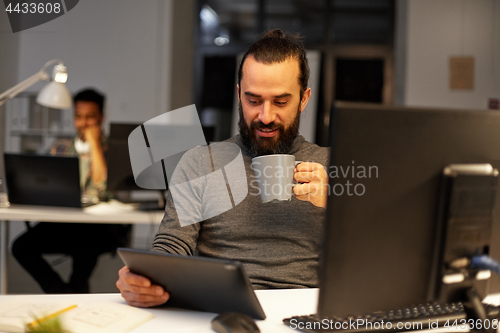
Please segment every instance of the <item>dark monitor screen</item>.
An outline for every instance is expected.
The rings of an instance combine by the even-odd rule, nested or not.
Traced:
[[[442,171],[448,164],[465,163],[489,163],[495,168],[500,168],[500,116],[499,112],[410,108],[342,103],[335,103],[331,117],[330,134],[331,158],[329,172],[329,190],[324,247],[320,272],[320,294],[317,314],[322,318],[333,315],[358,314],[425,303],[429,300],[434,261],[436,225]],[[498,218],[493,218],[492,239],[499,239]],[[492,242],[489,252],[493,257],[500,252],[496,243]]]
[[[142,124],[126,123],[111,123],[110,126],[109,144],[107,154],[107,164],[108,168],[107,189],[110,191],[126,191],[145,190],[137,185],[136,184],[131,166],[128,143],[128,138],[131,132]],[[215,131],[215,127],[202,127],[207,142],[213,141]]]
[[[128,144],[128,138],[131,132],[142,124],[120,123],[110,123],[110,132],[108,144],[107,159],[108,172],[107,183],[107,189],[110,191],[124,191],[145,190],[136,185],[131,165]]]
[[[62,156],[40,155],[21,153],[4,153],[5,170],[9,197],[10,202],[14,204],[31,205],[61,206],[64,207],[82,207],[82,199],[80,185],[79,162],[77,157],[73,156]]]

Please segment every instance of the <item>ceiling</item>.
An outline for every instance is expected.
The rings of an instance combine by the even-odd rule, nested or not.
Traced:
[[[388,44],[392,43],[392,39],[394,16],[394,0],[244,0],[200,0],[201,18],[200,44],[204,45],[217,44],[225,45],[233,43],[251,43],[263,31],[279,27],[288,32],[299,32],[304,38],[305,44]],[[214,40],[222,35],[223,39]]]

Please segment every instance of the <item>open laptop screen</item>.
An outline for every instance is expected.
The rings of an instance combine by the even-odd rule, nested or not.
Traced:
[[[6,181],[9,197],[9,201],[13,204],[38,205],[70,207],[82,207],[81,196],[78,157],[68,157],[44,155],[25,154],[13,153],[4,153]]]

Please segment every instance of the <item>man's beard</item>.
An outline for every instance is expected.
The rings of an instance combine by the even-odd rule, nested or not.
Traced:
[[[243,143],[250,151],[251,155],[256,156],[276,154],[288,154],[292,146],[295,139],[299,135],[300,115],[300,103],[299,105],[295,119],[288,129],[285,129],[284,124],[276,124],[273,122],[266,125],[259,120],[254,120],[248,127],[243,115],[242,105],[240,101],[239,106],[239,122],[238,124]],[[272,137],[262,137],[258,136],[256,130],[259,129],[277,129],[279,134]]]

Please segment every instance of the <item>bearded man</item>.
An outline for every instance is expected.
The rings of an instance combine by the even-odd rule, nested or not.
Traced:
[[[181,227],[170,194],[167,199],[166,212],[151,250],[193,256],[197,250],[199,256],[237,260],[243,264],[254,288],[258,289],[279,288],[298,288],[317,287],[318,281],[317,273],[327,195],[327,174],[324,167],[328,162],[329,150],[308,142],[299,134],[300,114],[305,108],[312,93],[308,85],[309,70],[305,50],[298,37],[286,35],[277,28],[265,34],[247,50],[241,62],[238,73],[239,125],[240,134],[226,141],[237,144],[241,149],[249,185],[247,197],[231,210],[198,223]],[[294,179],[302,184],[293,187],[294,195],[291,201],[275,204],[269,203],[263,204],[255,187],[249,186],[255,176],[251,166],[252,157],[270,154],[293,154],[297,160],[306,161],[296,166]],[[143,307],[155,306],[166,302],[170,296],[162,287],[152,284],[147,278],[131,273],[126,266],[120,270],[117,285],[128,304]]]

